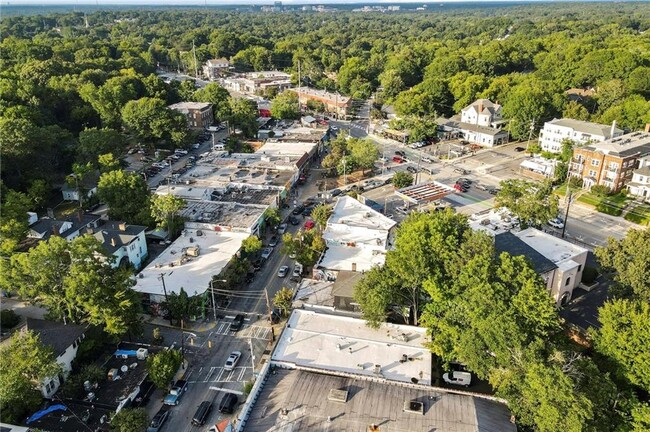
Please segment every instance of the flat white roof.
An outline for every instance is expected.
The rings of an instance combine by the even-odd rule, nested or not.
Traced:
[[[549,260],[556,264],[571,259],[576,256],[588,252],[587,249],[574,244],[534,228],[530,228],[514,233],[518,238],[527,244]]]
[[[187,185],[180,183],[176,184],[158,186],[155,192],[158,195],[166,195],[170,194],[185,199],[198,200],[208,198],[215,188],[211,187],[205,187],[194,185]]]
[[[327,251],[320,262],[318,263],[317,267],[329,270],[341,270],[361,272],[369,271],[373,266],[382,266],[385,262],[386,256],[385,252],[382,252],[375,249],[332,245],[328,245]]]
[[[312,153],[318,145],[317,143],[305,142],[278,142],[268,141],[254,153],[270,156],[294,156],[301,157],[306,153]]]
[[[495,236],[507,231],[515,231],[514,227],[518,221],[516,217],[513,217],[510,211],[506,208],[491,208],[493,209],[486,210],[470,215],[469,220],[469,227],[476,231],[482,231],[492,236]]]
[[[345,225],[350,227],[354,227],[386,231],[390,230],[397,222],[385,216],[366,205],[351,197],[346,195],[338,199],[333,209],[333,212],[328,221],[328,225]]]
[[[168,106],[169,109],[178,110],[188,110],[190,109],[201,110],[209,108],[212,104],[205,102],[178,102],[180,103],[173,104]]]
[[[204,230],[200,230],[202,235],[198,236],[196,229],[186,229],[184,234],[177,239],[144,269],[136,276],[136,285],[132,288],[139,292],[160,295],[164,295],[163,283],[159,275],[163,275],[167,294],[173,293],[179,293],[182,287],[191,296],[203,294],[208,288],[212,277],[220,274],[223,269],[240,249],[243,240],[249,237],[249,233],[229,232],[219,232]],[[188,248],[199,247],[199,255],[195,257],[186,254]]]
[[[414,377],[422,385],[431,385],[431,353],[422,345],[427,342],[426,329],[417,327],[385,323],[377,330],[367,327],[364,320],[348,317],[324,314],[296,309],[292,314],[272,355],[272,361],[288,363],[305,367],[372,377],[380,377],[392,381],[411,383]],[[379,365],[380,373],[375,373],[375,365]]]

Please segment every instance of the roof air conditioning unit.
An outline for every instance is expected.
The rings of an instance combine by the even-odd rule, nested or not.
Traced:
[[[424,415],[424,404],[421,402],[414,400],[408,400],[404,402],[404,404],[403,411],[411,413]]]
[[[192,247],[188,247],[187,250],[187,255],[189,256],[198,257],[200,254],[200,247],[198,246],[194,246]]]

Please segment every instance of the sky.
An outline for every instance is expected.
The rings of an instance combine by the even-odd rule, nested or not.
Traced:
[[[207,2],[208,5],[243,4],[271,4],[274,0],[2,0],[0,4],[23,5],[51,5],[55,4],[59,5],[63,4],[68,5],[83,4],[98,5],[124,4],[141,5],[203,5]],[[366,4],[373,3],[391,4],[410,3],[420,3],[416,0],[369,0],[369,1],[357,0],[282,0],[282,4],[305,4],[309,3],[328,4],[336,3],[340,4],[351,3],[362,3]],[[486,3],[510,1],[524,2],[529,1],[561,1],[559,0],[469,0],[469,2],[477,2]],[[449,0],[422,2],[435,4],[440,3],[468,2],[468,0]]]

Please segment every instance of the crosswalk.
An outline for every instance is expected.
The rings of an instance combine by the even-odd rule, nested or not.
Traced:
[[[249,338],[269,340],[270,336],[271,329],[267,327],[251,325],[243,325],[241,330],[238,331],[235,335],[236,337],[245,338]],[[234,334],[230,331],[230,322],[220,322],[213,331],[213,334],[226,335],[230,335]]]
[[[252,371],[252,367],[237,367],[230,371],[225,370],[224,367],[207,367],[205,368],[201,368],[196,375],[194,375],[195,380],[187,381],[190,383],[216,383],[239,382],[245,382],[247,377]]]

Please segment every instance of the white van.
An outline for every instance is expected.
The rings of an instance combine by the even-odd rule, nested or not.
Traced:
[[[216,144],[213,146],[213,150],[218,151],[224,151],[225,149],[225,145],[223,144]]]
[[[471,384],[471,373],[467,372],[452,371],[448,373],[443,374],[443,380],[445,383],[467,387]]]

